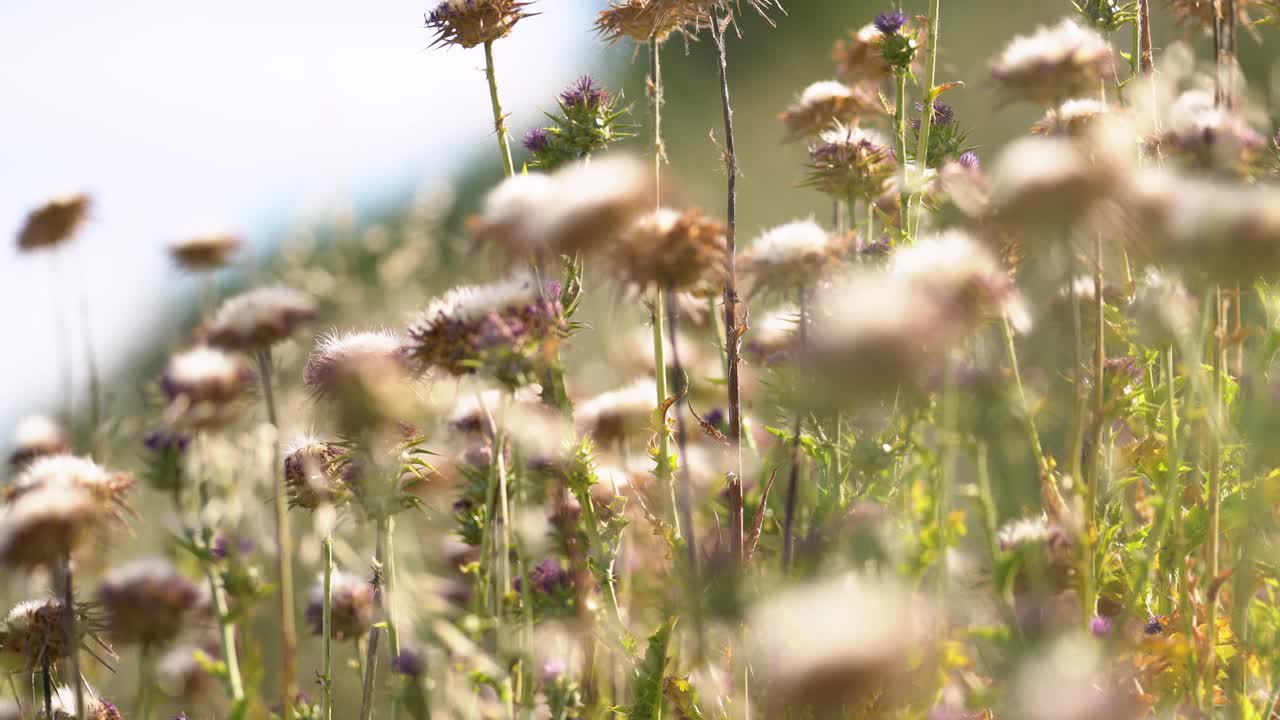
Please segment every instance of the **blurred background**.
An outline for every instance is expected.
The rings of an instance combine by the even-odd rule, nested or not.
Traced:
[[[164,248],[172,240],[213,227],[241,231],[253,250],[219,280],[237,284],[299,227],[370,227],[429,197],[446,218],[438,264],[465,259],[452,232],[498,173],[480,50],[432,49],[422,20],[427,5],[399,0],[278,0],[268,3],[239,0],[197,6],[152,0],[121,0],[108,5],[77,0],[0,3],[0,92],[5,108],[0,143],[0,226],[10,239],[0,245],[0,323],[6,338],[0,369],[7,390],[0,400],[0,428],[31,410],[55,411],[60,401],[55,306],[68,318],[77,398],[83,397],[82,322],[86,319],[106,375],[108,400],[139,396],[138,380],[181,338],[196,309],[199,283],[173,269]],[[807,83],[833,76],[832,43],[891,5],[883,0],[791,1],[772,29],[763,19],[745,13],[729,51],[741,170],[740,234],[746,242],[766,225],[828,210],[820,196],[796,188],[805,148],[784,144],[776,116]],[[554,94],[580,73],[591,72],[625,93],[638,123],[644,120],[643,61],[628,42],[608,47],[589,29],[602,0],[541,0],[534,16],[496,47],[499,78],[520,162],[519,137],[553,105]],[[968,0],[945,4],[939,79],[964,81],[966,87],[948,94],[983,159],[1036,119],[1029,109],[1000,107],[984,81],[987,61],[1013,36],[1070,13],[1069,0]],[[721,127],[709,41],[674,42],[665,46],[667,147],[677,181],[690,201],[721,213],[723,180],[716,143]],[[28,210],[57,192],[83,189],[95,197],[91,220],[75,243],[51,257],[19,256],[13,239]],[[1254,102],[1274,107],[1277,60],[1248,38],[1240,49]],[[1208,41],[1170,23],[1156,0],[1155,48],[1185,38],[1207,57]],[[76,286],[87,300],[87,314],[79,311]],[[924,12],[923,2],[908,2],[908,12]],[[629,142],[642,152],[644,139]]]

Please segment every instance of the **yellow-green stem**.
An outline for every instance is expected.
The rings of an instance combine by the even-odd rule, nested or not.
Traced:
[[[932,126],[932,109],[935,98],[936,72],[940,19],[940,0],[932,0],[928,24],[929,38],[927,42],[925,68],[926,74],[919,135],[916,154],[917,162],[917,170],[921,178],[924,176],[927,154]],[[920,220],[923,215],[923,194],[920,200],[921,205],[917,210],[910,235],[915,238],[918,233]]]
[[[331,529],[322,540],[322,560],[323,568],[322,593],[322,626],[321,630],[322,646],[321,686],[322,694],[321,700],[323,720],[332,720],[333,714],[332,671],[332,580],[334,567],[333,554],[333,537]]]
[[[496,134],[505,177],[514,176],[514,167],[509,142],[507,125],[499,97],[493,58],[493,40],[484,43],[484,49],[486,65],[485,71],[488,84]]]

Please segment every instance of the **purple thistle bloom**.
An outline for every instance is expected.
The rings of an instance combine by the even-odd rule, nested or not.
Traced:
[[[219,535],[214,540],[210,551],[212,556],[216,559],[220,560],[225,559],[229,556],[231,547],[229,543],[229,538],[225,535]],[[241,537],[236,540],[235,547],[238,554],[242,556],[252,554],[256,547],[256,545],[252,539],[245,537]]]
[[[525,135],[523,139],[523,144],[526,149],[532,153],[537,153],[541,152],[546,148],[549,141],[549,136],[545,129],[541,128],[531,128]]]
[[[977,170],[981,168],[981,163],[979,158],[974,151],[967,151],[960,155],[957,161],[960,166],[968,169]]]
[[[874,22],[875,27],[883,34],[888,35],[893,35],[897,34],[906,22],[906,14],[899,10],[891,12],[878,14]]]
[[[147,449],[153,452],[171,451],[180,454],[185,452],[192,438],[184,433],[160,431],[152,431],[145,437],[144,444]]]
[[[1094,616],[1090,622],[1090,631],[1097,637],[1104,637],[1110,634],[1112,627],[1112,623],[1110,619],[1102,616]]]
[[[553,658],[547,660],[543,663],[541,671],[542,679],[544,683],[551,683],[560,679],[567,671],[567,664],[563,658]]]
[[[589,75],[583,75],[572,83],[559,97],[561,104],[568,107],[574,107],[582,105],[594,108],[607,104],[610,98],[609,92],[596,86],[593,78]]]
[[[940,126],[949,125],[953,123],[955,119],[954,109],[949,104],[939,101],[935,101],[933,105],[933,123],[935,127]],[[917,115],[922,115],[923,111],[923,105],[919,102],[915,102],[914,108]],[[914,119],[910,121],[913,128],[918,130],[920,126],[920,119]]]
[[[568,580],[568,574],[554,558],[547,558],[541,562],[529,572],[535,588],[544,594],[552,594],[558,588],[566,584]]]
[[[1158,635],[1164,632],[1165,628],[1158,617],[1151,617],[1144,627],[1144,633],[1148,635]]]
[[[406,648],[401,650],[392,663],[392,670],[397,674],[418,678],[426,669],[425,657],[420,652]]]

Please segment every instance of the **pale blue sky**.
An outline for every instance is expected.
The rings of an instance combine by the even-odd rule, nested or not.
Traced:
[[[0,358],[0,448],[17,414],[56,403],[58,380],[53,355],[52,297],[46,258],[17,255],[13,238],[28,209],[52,194],[79,188],[93,193],[96,209],[63,264],[77,266],[93,305],[94,336],[110,372],[166,315],[161,311],[192,286],[170,268],[165,249],[171,238],[217,225],[241,230],[259,247],[281,227],[339,204],[359,206],[456,171],[462,152],[482,147],[492,130],[481,50],[433,50],[422,20],[430,0],[221,0],[217,3],[164,0],[0,0],[0,250],[0,323],[6,339]],[[525,20],[496,50],[499,77],[516,128],[583,69],[579,64],[598,43],[589,32],[593,0],[542,0],[538,16]]]

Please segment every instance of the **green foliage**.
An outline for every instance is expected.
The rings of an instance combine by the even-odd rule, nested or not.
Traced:
[[[644,658],[637,668],[633,692],[634,701],[627,714],[628,720],[657,720],[661,716],[664,694],[665,671],[667,664],[668,648],[673,630],[677,621],[676,618],[670,618],[649,637]]]

